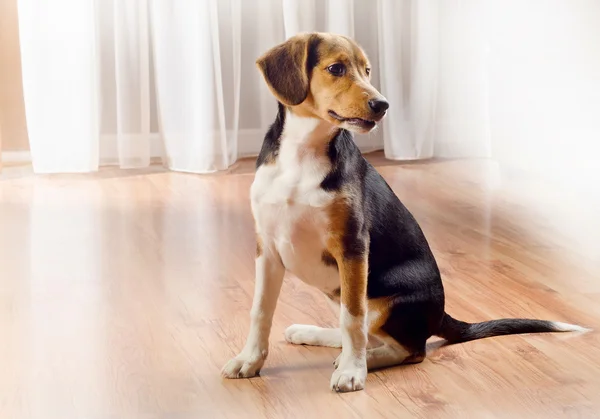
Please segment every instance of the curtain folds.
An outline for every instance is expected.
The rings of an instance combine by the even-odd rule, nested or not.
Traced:
[[[98,146],[99,134],[99,106],[97,61],[98,53],[96,33],[97,23],[93,0],[63,1],[58,2],[36,1],[19,1],[18,6],[24,99],[31,152],[34,168],[37,173],[66,172],[85,172],[97,170],[99,162]]]
[[[373,82],[392,103],[387,118],[376,132],[355,138],[362,151],[384,148],[387,158],[409,160],[437,157],[495,157],[510,160],[516,155],[510,148],[529,143],[537,128],[563,147],[571,126],[583,135],[596,127],[590,116],[600,111],[600,90],[596,75],[600,69],[600,37],[589,37],[600,14],[600,6],[593,0],[571,1],[553,0],[554,8],[544,9],[544,21],[537,18],[542,8],[532,0],[257,0],[213,0],[191,1],[153,0],[18,0],[25,103],[33,164],[36,172],[91,172],[108,163],[130,169],[160,162],[175,171],[203,173],[227,169],[241,156],[258,154],[264,133],[276,114],[276,104],[255,67],[255,59],[270,47],[301,31],[330,31],[353,37],[365,48],[373,65]],[[536,162],[539,142],[518,158],[525,166]],[[566,100],[585,106],[585,112],[566,108]],[[547,65],[564,61],[577,64],[571,67]],[[529,119],[527,103],[538,106]],[[527,63],[526,71],[518,63]],[[551,155],[559,159],[561,151]]]

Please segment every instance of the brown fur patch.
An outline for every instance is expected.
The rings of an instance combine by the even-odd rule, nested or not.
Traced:
[[[343,255],[344,251],[343,246],[343,237],[346,232],[346,228],[350,210],[349,205],[350,205],[349,198],[342,192],[330,205],[328,209],[329,229],[330,234],[327,245],[329,253],[339,262],[339,260]]]
[[[321,40],[317,49],[318,63],[310,75],[310,87],[304,102],[299,106],[295,107],[293,111],[302,116],[316,116],[336,125],[340,123],[327,113],[332,110],[344,118],[356,118],[369,119],[373,116],[368,103],[370,99],[382,97],[380,93],[370,84],[370,78],[366,70],[370,65],[368,59],[365,54],[356,43],[343,36],[328,34],[319,34]],[[335,76],[328,71],[328,67],[337,63],[343,64],[347,70],[343,76]]]
[[[370,321],[369,326],[369,334],[377,335],[389,317],[392,304],[392,297],[380,297],[382,298],[369,299],[367,303]]]
[[[273,48],[258,59],[256,63],[264,77],[267,84],[274,95],[281,103],[290,106],[300,105],[306,98],[309,90],[309,79],[312,66],[308,62],[311,53],[311,49],[316,48],[319,38],[317,34],[299,34],[289,39],[285,42]]]
[[[367,70],[370,66],[367,56],[357,44],[347,37],[325,33],[298,34],[270,50],[258,59],[256,63],[272,93],[282,103],[290,107],[296,115],[308,117],[318,117],[336,126],[341,123],[329,114],[330,109],[344,118],[359,118],[368,120],[373,117],[369,104],[370,99],[381,99],[381,94],[370,84],[370,76]],[[346,71],[343,76],[337,76],[330,73],[327,68],[336,63],[344,64]]]
[[[360,316],[365,315],[367,311],[366,294],[368,268],[366,258],[354,260],[344,260],[340,269],[341,291],[341,302],[352,316]]]
[[[340,274],[341,290],[341,302],[347,309],[350,314],[354,316],[366,315],[367,306],[366,293],[368,270],[368,264],[367,255],[365,254],[354,257],[346,257],[346,252],[344,246],[344,239],[349,217],[349,198],[342,196],[331,204],[329,210],[329,228],[330,234],[327,244],[328,250],[336,260]]]

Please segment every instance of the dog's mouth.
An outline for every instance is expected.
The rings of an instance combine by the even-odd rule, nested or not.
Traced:
[[[328,113],[331,117],[341,122],[344,122],[350,125],[366,130],[370,130],[374,128],[377,122],[377,121],[373,120],[369,120],[360,118],[345,118],[341,116],[332,110],[329,110]]]

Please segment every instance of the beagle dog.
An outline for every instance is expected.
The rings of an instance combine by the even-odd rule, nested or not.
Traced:
[[[310,33],[295,36],[270,50],[257,60],[257,66],[279,104],[277,117],[264,138],[251,191],[251,205],[256,227],[256,279],[249,334],[243,351],[223,367],[222,376],[229,378],[251,377],[258,374],[266,359],[272,319],[285,271],[289,271],[306,283],[320,289],[340,314],[339,328],[325,328],[309,325],[292,325],[284,333],[289,343],[341,348],[330,383],[331,389],[342,392],[364,389],[368,370],[410,363],[419,363],[425,358],[426,340],[434,334],[454,343],[500,335],[537,332],[582,331],[581,327],[553,321],[521,319],[503,319],[471,324],[457,320],[445,313],[443,285],[437,264],[419,224],[380,175],[363,157],[354,142],[352,133],[368,133],[385,116],[389,103],[370,83],[371,68],[367,56],[355,42],[343,36],[324,33]]]

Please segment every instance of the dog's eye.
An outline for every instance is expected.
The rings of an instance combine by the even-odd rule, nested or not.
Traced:
[[[369,68],[367,68],[365,69],[366,75],[370,75],[371,69]]]
[[[326,68],[332,75],[337,76],[343,76],[345,73],[346,69],[344,65],[339,63],[335,63]]]

